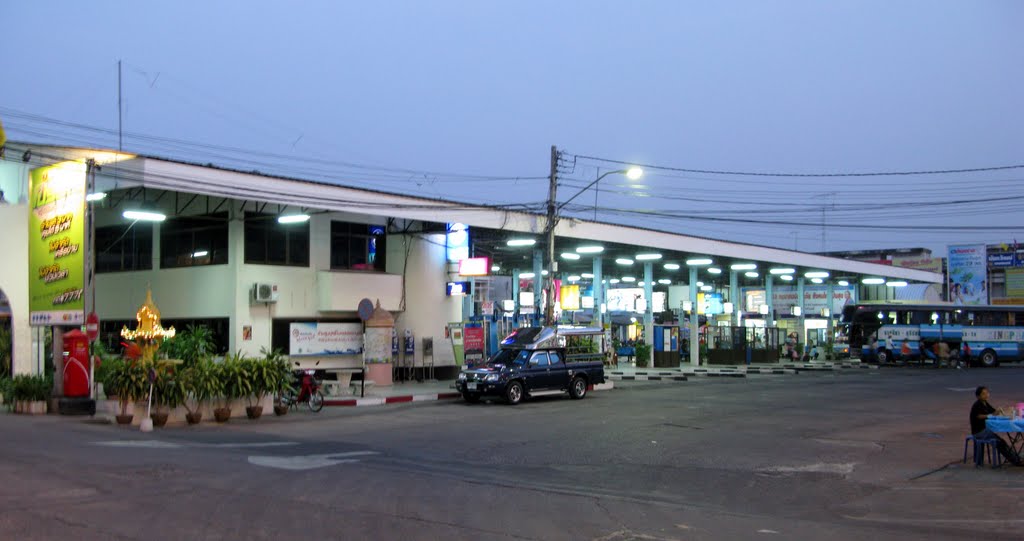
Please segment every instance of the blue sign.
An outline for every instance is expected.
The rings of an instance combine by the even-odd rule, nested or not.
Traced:
[[[1016,267],[1021,266],[1024,262],[1021,258],[1017,257],[1016,253],[997,253],[988,255],[988,265],[992,267],[1003,268]]]

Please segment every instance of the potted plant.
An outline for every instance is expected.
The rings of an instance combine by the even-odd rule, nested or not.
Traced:
[[[120,413],[116,418],[118,424],[130,424],[134,416],[127,413],[128,406],[146,397],[148,386],[147,372],[142,362],[135,361],[122,363],[113,374],[114,385],[117,391]]]
[[[642,341],[638,341],[635,346],[635,353],[637,361],[637,367],[647,367],[650,362],[651,346]]]
[[[11,391],[15,404],[15,413],[45,414],[47,410],[46,401],[51,396],[52,380],[49,375],[39,375],[19,375],[12,378]]]
[[[182,370],[180,378],[183,392],[182,403],[187,411],[186,420],[188,424],[192,425],[200,423],[203,415],[202,407],[210,399],[219,396],[221,389],[214,365],[208,358],[202,358]]]
[[[161,345],[160,350],[167,358],[182,360],[186,367],[194,364],[214,353],[215,345],[214,337],[210,328],[204,325],[194,326],[189,324],[185,330],[179,333],[173,338],[165,340]]]
[[[275,392],[277,384],[277,375],[273,361],[268,360],[266,354],[261,359],[247,359],[242,363],[249,385],[249,390],[246,396],[249,404],[245,411],[249,419],[257,419],[262,415],[263,409],[262,404],[268,393]]]
[[[180,379],[176,373],[173,366],[162,366],[157,368],[153,391],[156,407],[150,416],[155,427],[161,427],[166,424],[171,410],[178,407],[184,401],[184,389]]]
[[[246,397],[250,394],[251,385],[244,364],[246,358],[240,351],[232,355],[228,355],[218,367],[218,378],[222,386],[220,394],[222,406],[214,410],[214,414],[216,422],[226,422],[231,416],[231,402]]]
[[[271,351],[262,348],[260,352],[264,355],[264,359],[270,366],[270,382],[269,391],[274,394],[274,409],[275,415],[281,416],[287,414],[289,407],[281,398],[287,394],[294,392],[293,372],[287,360],[281,351],[276,349]]]
[[[8,377],[0,377],[0,404],[6,405],[9,411],[13,410],[13,406],[14,402],[13,397],[13,380]]]

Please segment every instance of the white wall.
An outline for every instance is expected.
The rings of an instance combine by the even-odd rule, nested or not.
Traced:
[[[445,327],[448,322],[462,321],[462,298],[445,296],[445,284],[448,280],[446,269],[444,235],[439,234],[426,237],[391,235],[388,240],[388,271],[401,273],[405,250],[403,238],[411,243],[406,274],[405,311],[396,317],[396,329],[400,337],[404,336],[404,329],[411,329],[415,338],[415,366],[423,365],[422,337],[433,337],[433,360],[435,366],[454,365],[455,361],[451,345],[445,337]]]
[[[28,253],[28,203],[15,205],[0,203],[0,252],[5,260],[0,265],[0,287],[8,299],[12,313],[11,320],[13,349],[12,362],[12,370],[14,374],[32,373],[34,366],[32,359],[32,335],[29,323],[29,294],[28,290],[29,272],[27,259]],[[0,178],[4,172],[0,171]]]

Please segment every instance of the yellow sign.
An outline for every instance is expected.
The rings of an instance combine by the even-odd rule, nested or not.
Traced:
[[[4,145],[6,141],[6,135],[3,126],[2,121],[0,121],[0,146]]]
[[[562,310],[580,310],[580,290],[578,285],[563,285],[560,289],[560,305]]]

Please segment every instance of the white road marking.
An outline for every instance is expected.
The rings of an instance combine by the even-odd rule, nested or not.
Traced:
[[[359,462],[359,460],[349,457],[376,455],[380,453],[372,451],[356,451],[354,452],[310,455],[288,456],[249,456],[247,460],[250,464],[267,467],[289,470],[305,470],[319,468],[347,463]]]
[[[180,448],[182,445],[174,443],[155,440],[122,440],[118,441],[93,442],[94,445],[98,445],[116,447],[145,448]]]
[[[766,468],[762,471],[773,472],[810,473],[827,473],[848,474],[853,472],[856,463],[816,463],[800,466],[778,466]]]
[[[220,448],[251,448],[289,446],[298,445],[298,442],[289,442],[273,442],[251,443],[215,443],[211,444],[203,443],[190,444],[193,446],[199,447]]]
[[[973,391],[977,388],[973,387],[959,388],[951,387],[950,387],[946,389],[948,390],[956,392],[964,392]]]
[[[756,533],[771,534],[779,534],[779,532],[777,531],[772,530],[768,529],[761,529],[756,531],[758,532]]]

